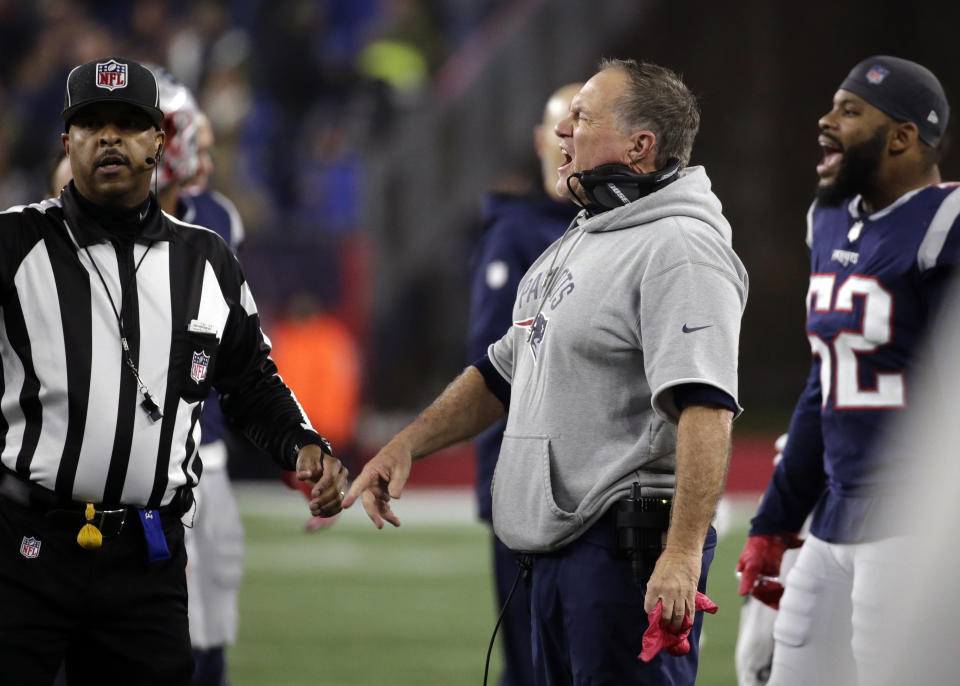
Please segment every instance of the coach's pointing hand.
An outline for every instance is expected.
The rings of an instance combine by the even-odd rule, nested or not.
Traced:
[[[400,498],[403,489],[410,473],[412,461],[411,451],[405,447],[395,438],[383,448],[366,464],[358,477],[353,483],[343,502],[343,508],[349,508],[361,495],[363,505],[369,517],[379,529],[383,527],[384,519],[395,527],[400,526],[400,520],[392,511],[389,502],[392,498]]]
[[[309,502],[310,513],[316,516],[331,517],[342,510],[342,494],[346,486],[348,471],[338,459],[327,453],[318,445],[308,444],[299,450],[296,468],[297,478],[311,485],[311,494]]]
[[[364,508],[377,528],[382,528],[384,519],[397,527],[401,522],[390,508],[390,499],[400,497],[410,473],[413,460],[422,458],[459,441],[472,437],[505,415],[504,405],[487,387],[483,376],[476,367],[470,366],[444,390],[434,402],[384,446],[364,467],[343,501],[344,508],[349,508],[361,495]]]

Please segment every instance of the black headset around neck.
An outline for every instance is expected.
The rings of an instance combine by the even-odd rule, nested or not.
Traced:
[[[572,174],[566,179],[567,186],[576,203],[589,211],[591,206],[607,210],[621,207],[664,187],[678,178],[681,165],[679,158],[669,158],[664,168],[648,173],[639,173],[622,164],[605,164],[589,170]],[[571,186],[570,178],[577,178],[588,202],[582,202]]]

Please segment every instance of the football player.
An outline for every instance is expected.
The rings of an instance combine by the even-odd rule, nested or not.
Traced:
[[[871,629],[883,622],[882,607],[890,600],[861,591],[863,585],[888,572],[882,557],[905,533],[874,526],[879,512],[906,506],[898,497],[911,473],[911,448],[907,444],[889,452],[899,457],[880,461],[875,454],[891,422],[908,404],[909,377],[916,363],[916,353],[960,253],[960,186],[941,182],[937,159],[950,111],[942,86],[932,72],[917,63],[890,56],[873,56],[856,65],[835,93],[831,109],[818,121],[823,158],[816,168],[820,183],[808,217],[807,243],[811,257],[811,274],[807,298],[807,333],[813,355],[810,376],[793,415],[784,451],[759,508],[738,565],[741,595],[749,593],[780,610],[774,625],[775,648],[769,684],[874,684],[880,679],[870,671],[877,662]],[[801,543],[797,531],[812,512],[811,531],[783,588],[776,578],[784,551]]]

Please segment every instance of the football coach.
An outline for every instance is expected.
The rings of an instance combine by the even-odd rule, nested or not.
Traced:
[[[64,662],[69,684],[189,685],[193,668],[188,630],[183,529],[202,467],[198,452],[202,406],[212,387],[219,392],[225,417],[284,468],[312,484],[311,513],[328,516],[340,511],[347,473],[326,442],[311,426],[273,364],[249,287],[228,246],[213,232],[181,222],[162,212],[149,186],[164,149],[156,77],[140,64],[121,58],[105,58],[75,67],[66,79],[62,141],[74,179],[57,198],[0,212],[0,684],[48,686]]]
[[[507,423],[491,486],[494,532],[508,547],[529,556],[534,686],[694,685],[698,645],[707,575],[717,540],[710,523],[727,475],[732,419],[737,412],[737,356],[740,322],[747,295],[747,274],[731,245],[732,231],[703,167],[688,166],[700,113],[692,93],[675,73],[661,66],[609,59],[572,99],[569,114],[555,126],[564,160],[558,170],[557,191],[583,208],[566,232],[537,259],[520,282],[512,312],[512,325],[427,408],[367,463],[343,502],[348,507],[359,498],[374,524],[400,523],[389,502],[400,496],[413,461],[479,432],[507,413]]]

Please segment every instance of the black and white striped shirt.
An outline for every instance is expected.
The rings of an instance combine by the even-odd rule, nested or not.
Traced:
[[[3,370],[0,388],[0,459],[4,468],[72,500],[152,508],[170,503],[178,487],[195,485],[200,477],[200,413],[212,384],[220,394],[226,418],[284,467],[293,470],[300,445],[322,442],[269,357],[269,342],[261,331],[256,305],[237,261],[221,238],[212,231],[178,221],[152,205],[135,238],[104,230],[71,183],[58,198],[0,213],[0,358]],[[143,397],[123,355],[117,317],[121,304],[124,331],[141,380],[163,411],[163,419],[154,422],[140,406]]]

